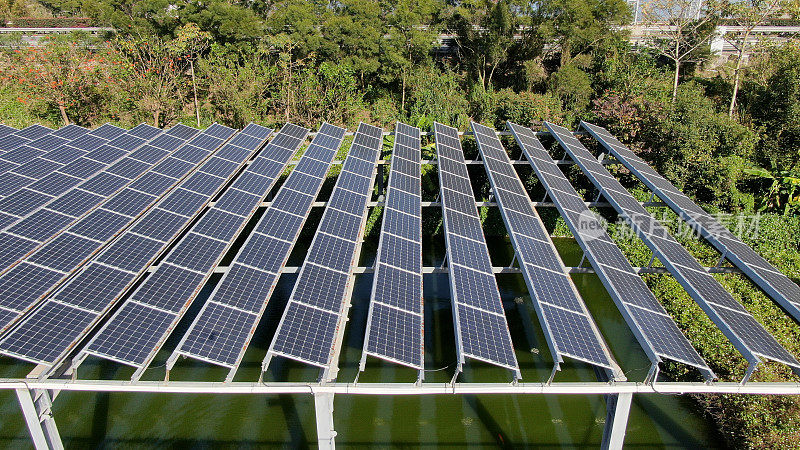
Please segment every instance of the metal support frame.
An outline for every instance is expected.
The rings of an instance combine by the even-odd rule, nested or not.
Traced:
[[[626,433],[628,419],[629,417],[633,394],[626,393],[624,394],[614,394],[606,396],[607,408],[607,414],[601,447],[604,449],[610,449],[614,450],[623,448],[624,440]]]
[[[422,274],[445,273],[449,273],[446,255],[440,266],[422,266]],[[632,267],[640,274],[670,274],[665,267]],[[703,267],[708,273],[722,273],[726,274],[737,273],[742,273],[742,271],[734,267]],[[588,274],[595,273],[594,268],[590,267],[572,266],[565,266],[567,273],[574,274]],[[517,267],[501,266],[495,266],[491,268],[494,274],[503,273],[521,273],[521,269]],[[373,273],[375,270],[374,266],[359,266],[353,268],[353,274]],[[282,274],[291,273],[299,273],[301,266],[283,266],[280,271]],[[214,273],[220,274],[228,272],[229,266],[219,266],[214,269]],[[159,265],[154,265],[147,272],[155,271]]]
[[[318,449],[323,450],[331,450],[335,449],[335,438],[337,434],[334,428],[333,414],[334,406],[334,393],[315,393],[314,396]]]
[[[63,450],[63,445],[52,412],[52,404],[49,391],[42,389],[31,389],[24,387],[14,389],[16,393],[25,421],[34,445],[37,450]]]

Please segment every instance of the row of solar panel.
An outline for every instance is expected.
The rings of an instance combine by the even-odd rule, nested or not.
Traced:
[[[395,137],[378,250],[361,369],[368,354],[400,363],[422,370],[424,364],[423,345],[422,263],[421,188],[421,149],[420,130],[398,122],[395,131]]]
[[[434,127],[446,240],[452,303],[454,312],[460,368],[466,356],[506,367],[514,371],[517,378],[521,377],[496,281],[492,271],[492,266],[481,223],[478,215],[469,175],[456,129],[436,123]]]
[[[271,355],[278,355],[326,368],[330,367],[339,323],[344,314],[346,295],[359,241],[363,232],[364,214],[373,189],[376,165],[383,142],[382,129],[362,123],[357,130],[316,233],[313,239],[284,313],[270,347],[265,365],[268,365]],[[311,333],[297,333],[310,328]]]
[[[82,285],[71,280],[23,322],[38,324],[35,334],[50,334],[36,343],[30,333],[18,332],[25,324],[4,335],[0,347],[5,352],[34,361],[46,362],[45,359],[23,355],[19,350],[29,341],[32,354],[62,355],[114,301],[104,300],[91,289],[99,285],[112,286],[108,292],[120,296],[141,274],[167,243],[177,236],[177,232],[219,191],[245,160],[262,144],[271,131],[250,126],[197,170],[192,162],[200,163],[233,132],[216,125],[169,157],[154,150],[157,138],[141,149],[147,148],[150,155],[128,160],[154,164],[174,160],[170,171],[151,172],[172,179],[173,184],[152,193],[129,184],[147,171],[122,170],[114,175],[127,179],[125,190],[120,186],[109,200],[128,191],[129,198],[118,202],[131,209],[124,211],[111,208],[103,199],[91,198],[70,218],[86,225],[75,229],[68,223],[60,228],[54,221],[38,221],[50,225],[50,230],[35,227],[33,221],[26,222],[28,231],[6,231],[0,238],[32,238],[39,245],[22,259],[12,262],[0,278],[0,283],[7,279],[7,286],[18,280],[24,281],[11,296],[22,301],[10,306],[0,302],[3,320],[16,323],[22,312],[37,304],[55,286],[107,243],[102,238],[110,239],[115,220],[112,214],[126,217],[125,225],[120,217],[116,229],[123,230],[182,178],[180,188],[158,201],[159,206],[135,223],[142,228],[131,228],[78,273],[77,280],[86,280]],[[176,301],[174,308],[152,305],[152,310],[170,317],[152,317],[154,312],[134,311],[132,305],[147,305],[134,296],[114,318],[121,317],[109,341],[113,343],[89,348],[89,352],[134,365],[146,365],[151,354],[154,339],[166,335],[183,314],[194,294],[203,284],[234,236],[237,234],[308,131],[293,137],[289,130],[281,132],[267,148],[283,149],[282,154],[256,159],[185,239],[166,257],[161,282],[152,282],[148,298],[162,299],[175,292],[183,292],[171,298]],[[304,292],[299,282],[294,292],[300,298],[294,314],[289,314],[289,307],[279,327],[290,331],[277,334],[269,352],[328,367],[368,193],[372,189],[372,178],[367,174],[375,169],[369,158],[377,158],[381,143],[379,130],[362,124],[319,229],[323,230],[313,242],[320,240],[319,251],[311,252],[300,274],[309,287]],[[437,124],[437,143],[448,249],[458,325],[471,334],[467,337],[460,333],[463,354],[516,369],[510,341],[503,338],[508,333],[477,215],[458,137],[454,130]],[[582,303],[566,280],[562,265],[542,262],[555,253],[546,235],[542,239],[530,230],[543,229],[494,131],[473,123],[473,127],[482,155],[532,295],[536,296],[540,317],[548,325],[549,340],[556,356],[563,354],[607,367],[611,357]],[[510,124],[521,147],[645,348],[649,348],[656,357],[666,357],[708,369],[652,296],[605,232],[589,236],[579,233],[587,220],[596,221],[531,132]],[[409,214],[418,198],[418,134],[401,132],[399,124],[386,205],[387,218],[392,211],[398,220],[385,220],[380,248],[392,248],[392,251],[379,251],[378,262],[386,262],[388,284],[405,290],[386,291],[386,299],[398,300],[394,308],[386,308],[373,293],[373,304],[381,305],[369,314],[378,330],[412,330],[411,334],[397,335],[394,342],[407,346],[401,351],[384,339],[381,349],[366,352],[421,368],[421,317],[412,323],[401,313],[418,310],[422,302],[414,302],[416,279],[411,284],[396,275],[405,273],[418,276],[421,285],[421,262],[415,262],[417,253],[414,238],[419,235],[419,213]],[[345,130],[337,129],[328,135],[324,127],[318,135],[319,144],[327,143],[329,152],[317,155],[312,144],[269,210],[289,220],[268,221],[279,233],[265,233],[272,246],[283,247],[269,253],[270,268],[262,273],[246,262],[240,264],[241,272],[231,277],[231,289],[225,292],[241,292],[253,274],[262,274],[260,286],[270,286],[270,292],[295,238],[281,241],[273,236],[280,233],[281,230],[296,238]],[[252,306],[261,304],[257,311],[244,311],[250,315],[236,317],[228,310],[236,309],[225,301],[208,302],[208,320],[202,313],[191,327],[197,328],[197,339],[187,341],[188,332],[176,353],[188,355],[235,367],[243,352],[241,336],[214,341],[221,324],[239,323],[249,333],[235,332],[248,340],[263,311],[268,295]],[[754,357],[765,356],[797,367],[794,357],[787,352],[732,298],[715,295],[712,302],[702,297],[701,287],[715,289],[714,285],[702,285],[703,279],[691,279],[689,275],[675,274],[689,286],[687,288],[700,302],[706,300],[712,311],[709,313],[732,340],[743,345]],[[617,195],[615,205],[622,214],[647,214],[624,189],[602,186],[600,181],[611,177],[598,169],[603,169],[568,131],[547,124],[555,136],[597,186]],[[292,335],[281,341],[291,330],[320,319],[319,335],[299,339]],[[185,219],[182,226],[175,221],[172,235],[147,235],[167,222],[162,219],[165,213]],[[650,246],[653,236],[663,236],[655,220],[643,220],[642,233]],[[664,259],[680,261],[682,264],[692,264],[676,247],[658,255]],[[319,279],[329,284],[336,295],[319,304]],[[132,349],[150,349],[140,351],[138,359],[103,353],[112,346],[123,353]],[[156,326],[131,331],[127,325],[146,323],[140,319],[148,314]],[[56,241],[66,254],[44,251],[52,243],[41,244],[58,233]],[[68,193],[92,193],[90,190],[73,187],[56,195],[49,194],[50,200],[60,199]],[[153,138],[159,132],[146,129],[124,133],[135,136]],[[173,134],[188,138],[195,133],[187,127],[177,127]],[[725,319],[730,311],[715,309],[713,305],[737,309],[740,317]],[[216,346],[215,354],[228,353],[226,358],[207,356],[210,342]],[[79,128],[71,131],[73,139],[89,135]],[[73,311],[66,311],[63,304],[70,304],[70,298],[78,298]],[[65,345],[51,350],[42,348],[55,340]],[[102,206],[92,213],[102,213],[91,220],[85,214],[102,203]],[[411,301],[399,308],[402,296],[411,292]],[[114,161],[87,159],[109,165]],[[562,303],[548,303],[546,295]],[[55,142],[51,145],[60,148],[68,144]],[[182,160],[189,164],[182,167],[174,163]],[[576,315],[587,318],[582,326]],[[24,265],[27,271],[14,271],[15,268]],[[35,216],[25,216],[15,226]],[[251,256],[248,262],[264,263]],[[87,169],[87,177],[99,171]],[[120,153],[115,161],[127,160]],[[34,273],[31,268],[50,270]],[[316,189],[308,177],[316,178]],[[65,211],[49,210],[47,212],[65,214]],[[532,245],[540,246],[540,251],[532,251]],[[460,292],[480,294],[457,296]],[[139,336],[145,345],[130,336]],[[319,315],[327,309],[329,317]],[[407,354],[407,358],[397,358],[396,355]],[[272,177],[258,170],[274,173]],[[389,229],[397,225],[396,234]],[[51,173],[62,173],[57,167]],[[190,178],[184,175],[195,170]]]

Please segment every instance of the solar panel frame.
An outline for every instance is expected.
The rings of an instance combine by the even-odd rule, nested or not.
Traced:
[[[194,320],[169,359],[168,368],[180,356],[189,357],[231,369],[227,379],[231,380],[252,337],[252,330],[256,327],[270,297],[279,276],[280,269],[285,263],[315,199],[324,182],[328,169],[344,137],[345,129],[323,124],[312,142],[278,192],[275,198],[239,251],[206,303]],[[226,317],[214,317],[217,309],[224,311],[238,311],[240,329],[228,331],[227,338],[209,340],[208,330],[218,330]],[[311,194],[296,198],[294,189],[300,187],[308,181],[306,169],[321,173],[307,189]],[[314,158],[326,167],[320,171],[304,163]],[[275,214],[291,219],[290,223],[275,219]],[[289,145],[284,135],[278,140],[280,145]],[[289,197],[300,199],[293,203],[284,200]],[[292,209],[292,215],[284,213],[281,208]],[[246,285],[246,276],[256,283]],[[321,147],[321,143],[332,147]]]
[[[213,269],[232,243],[233,236],[238,234],[258,207],[260,197],[251,202],[248,216],[236,216],[237,222],[229,239],[223,240],[197,232],[209,217],[214,220],[209,214],[216,211],[228,214],[215,206],[210,209],[165,256],[158,269],[129,295],[124,307],[107,322],[84,347],[83,352],[143,369],[147,366],[184,312],[211,274]],[[104,348],[102,343],[108,341],[106,330],[124,330],[127,317],[152,308],[157,308],[169,313],[169,317],[153,326],[147,336],[132,334],[115,338],[116,348]],[[250,126],[247,130],[257,132],[261,137],[245,141],[252,146],[247,155],[240,154],[240,166],[261,148],[269,134],[261,131],[259,127]],[[273,171],[270,183],[263,185],[261,196],[265,196],[288,163],[291,153],[284,153],[284,164]],[[256,158],[274,156],[274,148],[269,145]],[[135,357],[127,357],[119,350],[136,348]],[[292,144],[297,148],[303,141],[308,130],[303,132]],[[289,132],[295,132],[296,125],[288,124],[284,128]],[[204,173],[205,166],[194,174]],[[223,198],[232,191],[228,190],[222,194]],[[237,187],[238,177],[231,186]]]
[[[687,364],[699,369],[707,379],[714,379],[714,374],[658,301],[621,251],[607,234],[597,216],[586,206],[582,198],[563,175],[533,131],[508,121],[508,126],[535,172],[564,219],[609,294],[654,366],[660,363],[662,357]],[[563,190],[553,188],[554,180],[565,182]],[[671,337],[668,343],[664,340],[667,336]],[[656,348],[657,343],[661,343],[660,348]],[[657,325],[656,329],[649,325]]]
[[[434,121],[434,133],[437,159],[445,164],[439,164],[439,179],[447,255],[447,263],[451,268],[455,265],[479,270],[492,275],[490,258],[482,228],[475,234],[480,238],[476,240],[454,234],[454,229],[446,213],[454,209],[477,219],[477,210],[471,185],[462,181],[470,180],[457,130]],[[468,280],[459,273],[450,270],[449,277],[458,360],[456,375],[461,372],[466,356],[511,370],[517,379],[522,378],[514,350],[498,287],[495,279],[486,294],[492,296],[484,301],[495,306],[491,309],[475,308],[462,299],[468,292]],[[476,336],[492,336],[494,340],[490,343],[475,342]],[[447,173],[455,176],[451,177],[443,175]]]
[[[290,298],[262,366],[265,371],[273,356],[281,356],[319,367],[324,371],[322,376],[330,379],[335,378],[337,370],[334,358],[336,351],[337,330],[343,330],[343,325],[349,305],[346,297],[352,284],[351,276],[366,218],[368,194],[374,189],[374,182],[384,134],[380,128],[360,123],[331,195],[331,201],[343,192],[355,192],[364,196],[351,208],[359,211],[346,219],[360,223],[358,238],[343,246],[338,253],[339,259],[333,268],[318,265],[311,261],[320,261],[316,254],[330,252],[331,248],[326,248],[319,232],[313,238]],[[322,314],[327,325],[304,335],[293,335],[290,331],[300,325],[293,320],[305,320],[308,316],[304,314],[293,314],[313,309],[315,315]],[[330,220],[332,208],[330,202],[320,221],[320,229]],[[315,294],[319,289],[326,289],[325,300]],[[323,282],[311,283],[311,278],[322,276]],[[359,162],[366,157],[371,165],[364,165]],[[320,339],[314,343],[309,339],[317,335]],[[329,327],[331,323],[337,324],[335,328]],[[344,283],[339,279],[344,276]]]
[[[713,246],[725,257],[798,321],[800,321],[800,287],[732,233],[727,228],[678,189],[664,177],[656,172],[644,161],[613,136],[604,128],[581,121],[581,126],[587,131],[612,155],[629,170],[663,201],[697,233]]]
[[[794,356],[783,348],[721,285],[671,235],[638,201],[630,201],[632,196],[568,130],[545,121],[545,125],[583,172],[598,189],[619,214],[627,218],[627,222],[642,240],[647,245],[694,300],[709,316],[726,336],[750,363],[745,379],[747,379],[763,357],[784,363],[800,374],[800,364]],[[734,312],[748,320],[727,321],[726,316],[728,311]],[[767,348],[770,353],[765,354],[756,348]],[[617,200],[627,199],[624,208]],[[717,306],[722,302],[733,309]],[[644,229],[638,218],[648,225]],[[678,257],[682,263],[675,264]],[[695,279],[689,278],[690,273]]]

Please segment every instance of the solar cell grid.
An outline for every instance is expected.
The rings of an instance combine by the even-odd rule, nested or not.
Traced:
[[[212,269],[215,265],[218,258],[227,247],[227,242],[223,242],[216,239],[204,236],[194,233],[189,233],[178,245],[176,251],[171,253],[168,258],[169,262],[184,267],[201,272],[206,272]]]
[[[149,125],[144,123],[141,123],[127,132],[134,136],[139,137],[146,140],[150,140],[162,134],[163,130]]]
[[[29,139],[24,138],[18,135],[18,131],[17,133],[10,134],[0,138],[0,150],[3,150],[5,152],[9,151],[29,141]]]
[[[47,173],[58,167],[61,167],[61,164],[41,158],[35,158],[35,159],[14,169],[10,172],[0,175],[0,179],[4,178],[8,175],[16,174],[25,176],[26,177],[34,178],[41,173]],[[5,184],[5,181],[0,181],[0,185]],[[5,196],[9,194],[1,194]],[[7,192],[7,189],[3,190]]]
[[[2,160],[14,163],[18,166],[20,164],[44,154],[45,152],[28,145],[24,145],[0,155]]]
[[[219,217],[227,217],[224,223],[236,233],[256,208],[258,200],[257,195],[249,204],[248,215],[232,215],[219,209],[230,195],[240,200],[239,191],[228,189],[216,204],[167,255],[155,273],[134,291],[125,307],[121,309],[85,348],[87,352],[135,366],[148,364],[148,356],[157,351],[161,337],[168,333],[175,320],[182,314],[181,309],[188,306],[228,246],[228,240],[221,240],[199,234],[206,228],[221,230]],[[143,340],[132,334],[125,343],[130,347],[145,347],[132,354],[122,352],[118,349],[126,338],[121,336],[114,338],[114,346],[108,345],[109,339],[107,335],[125,327],[126,321],[138,314],[140,310],[149,308],[148,303],[173,312],[168,319],[155,323],[147,340]],[[182,188],[193,182],[194,175],[183,182],[182,187],[172,192],[155,211],[160,211],[162,207],[175,210],[168,203],[171,198],[175,198],[174,204],[183,205],[183,199],[189,200],[197,208],[203,205],[189,198],[189,194],[196,195]],[[269,133],[261,133],[265,137],[248,141],[252,146],[247,154],[241,154],[239,164],[243,164],[262,145]],[[202,177],[204,188],[216,184],[215,192],[225,185],[227,178],[213,177]],[[272,182],[262,186],[263,196],[283,169],[274,170]],[[149,222],[161,224],[164,229],[162,218]],[[295,139],[295,143],[298,147],[302,139]],[[185,218],[179,225],[183,226],[189,219]],[[210,198],[205,194],[204,198],[207,202]],[[147,215],[141,223],[147,222]],[[200,171],[208,165],[204,163]],[[229,175],[235,172],[235,166]],[[172,233],[179,231],[173,228]],[[137,270],[144,270],[143,266]]]
[[[34,140],[28,143],[27,145],[33,148],[46,151],[52,150],[61,145],[65,143],[69,142],[69,139],[59,137],[54,134],[50,134]]]
[[[21,222],[9,228],[9,233],[25,237],[40,242],[48,238],[59,231],[74,220],[74,217],[47,210],[40,210],[35,213],[36,219],[34,220]]]
[[[591,134],[620,162],[627,168],[683,219],[728,259],[772,298],[786,309],[796,320],[800,320],[800,287],[783,274],[752,249],[744,243],[717,220],[679,190],[668,180],[656,172],[644,161],[626,147],[603,128],[598,126],[582,122],[581,126]]]
[[[87,268],[86,272],[82,276],[89,282],[80,284],[68,284],[57,294],[71,299],[70,304],[78,307],[96,312],[100,312],[109,299],[109,295],[117,289],[121,288],[134,279],[136,275],[125,270],[98,264],[95,264]]]
[[[420,359],[422,344],[422,337],[420,331],[422,327],[422,316],[390,307],[380,303],[376,303],[371,311],[370,338],[365,344],[364,352],[414,367],[421,367]]]
[[[159,204],[159,208],[181,215],[188,217],[194,214],[210,200],[208,195],[193,192],[185,189],[186,183],[190,180],[186,180],[181,186],[173,191]],[[223,183],[225,179],[219,178],[216,180],[217,185],[215,191],[219,189]]]
[[[456,235],[447,215],[445,215],[445,239],[447,246],[448,263],[451,269],[449,274],[453,312],[455,316],[457,347],[460,353],[459,372],[466,356],[511,369],[519,379],[520,374],[513,348],[498,289],[491,270],[491,263],[480,223],[472,221],[471,230],[467,231],[470,222],[458,222],[460,232],[478,238],[473,240]],[[435,122],[434,126],[437,155],[439,162],[439,178],[443,213],[455,210],[477,219],[477,211],[473,194],[468,182],[468,174],[456,129]],[[478,282],[467,270],[456,269],[456,266],[469,268],[484,272],[492,278]],[[484,309],[476,309],[468,305],[479,299],[470,290],[479,288],[482,294],[480,300]],[[491,343],[480,341],[490,339]],[[446,176],[447,173],[458,177]]]
[[[216,303],[208,303],[208,316],[203,316],[202,320],[197,322],[197,333],[193,334],[184,342],[187,352],[206,355],[205,357],[217,364],[231,367],[237,362],[238,349],[245,345],[247,337],[244,333],[237,332],[238,330],[247,329],[253,320],[253,314]],[[205,318],[214,318],[209,321]]]
[[[107,140],[111,140],[125,133],[125,130],[121,128],[107,123],[91,131],[89,134],[100,137]],[[135,130],[142,131],[148,128],[155,128],[153,127],[146,126],[147,128],[140,126],[135,127]],[[138,133],[133,134],[138,136]]]
[[[143,144],[146,140],[134,136],[129,134],[122,134],[117,137],[109,142],[109,145],[122,149],[131,150]]]
[[[29,189],[26,189],[18,193],[19,195],[10,196],[3,199],[3,212],[20,217],[25,215],[37,209],[40,204],[52,198],[51,196],[44,193],[33,191]]]
[[[197,134],[197,130],[191,127],[181,124],[179,124],[169,129],[167,132],[168,135],[177,137],[183,140],[187,140],[196,135]]]
[[[62,173],[56,172],[51,174],[39,181],[31,185],[31,189],[35,189],[36,191],[50,195],[52,198],[60,195],[68,191],[83,180],[81,178],[64,174]]]
[[[7,135],[14,133],[19,130],[12,127],[2,124],[0,124],[0,138],[1,138]]]
[[[578,164],[591,181],[604,192],[604,196],[620,214],[628,218],[635,231],[687,290],[692,298],[704,309],[715,311],[720,317],[718,304],[724,304],[743,316],[752,317],[681,245],[677,243],[660,223],[651,217],[645,208],[638,203],[629,201],[632,197],[614,178],[594,176],[594,172],[607,174],[607,172],[585,147],[565,129],[545,122],[545,124],[559,142]],[[746,322],[719,320],[712,314],[712,319],[741,352],[748,356],[750,361],[758,360],[751,352],[757,347],[770,349],[765,356],[792,365],[796,370],[800,369],[800,363],[784,349],[753,319]],[[627,198],[626,205],[632,206],[622,208],[617,199]],[[672,263],[679,258],[682,264]]]
[[[41,264],[48,264],[63,271],[67,274],[78,269],[86,257],[86,252],[96,252],[102,248],[96,260],[84,266],[57,292],[44,303],[60,303],[64,304],[82,302],[81,298],[75,298],[70,295],[77,292],[82,292],[97,281],[92,268],[96,265],[110,266],[134,274],[142,272],[155,257],[167,242],[129,232],[125,232],[108,246],[103,247],[107,241],[92,239],[91,244],[78,241],[72,233],[91,217],[87,216],[70,227],[71,232],[64,233],[32,254],[28,259]],[[134,217],[147,210],[158,197],[125,189],[104,204],[102,209],[113,210],[127,210],[130,216]],[[52,344],[49,359],[39,361],[49,365],[71,346],[85,331],[86,326],[97,318],[93,314],[87,323],[76,324],[66,321],[54,325],[60,337],[60,341]],[[37,313],[34,312],[25,316],[19,326],[0,341],[0,351],[5,351],[4,345],[11,342],[39,319]],[[108,285],[103,288],[103,300],[97,300],[98,308],[105,308],[121,293],[115,290],[128,288],[131,278],[123,285]],[[27,348],[32,349],[41,344],[37,336],[29,338]],[[171,238],[179,231],[181,224],[175,224]],[[65,236],[70,236],[70,242],[58,243]],[[91,234],[97,231],[87,227],[84,232]],[[140,220],[144,222],[151,217],[146,213]],[[50,287],[38,293],[39,296],[45,295]],[[37,301],[32,295],[27,299],[33,303]],[[65,250],[66,245],[72,247]],[[187,223],[189,218],[183,218]],[[124,226],[130,223],[129,219]],[[30,358],[36,357],[33,353]]]
[[[73,163],[67,165],[60,169],[59,172],[76,177],[81,181],[96,173],[106,167],[106,164],[85,158],[81,158]]]
[[[418,273],[413,273],[383,264],[378,262],[376,273],[381,274],[375,277],[374,294],[374,303],[380,303],[389,305],[418,315],[422,315],[422,276]],[[418,359],[416,362],[421,365],[422,361]],[[422,333],[421,329],[416,332]]]
[[[86,154],[85,157],[89,159],[107,164],[111,164],[127,154],[127,150],[120,149],[107,144],[104,144]]]
[[[28,176],[12,173],[14,172],[7,172],[0,175],[0,183],[2,183],[2,187],[0,189],[4,193],[3,197],[17,191],[27,185],[31,184],[35,180]]]
[[[177,312],[187,303],[186,292],[191,292],[203,283],[205,276],[193,270],[175,265],[168,261],[160,264],[158,269],[148,279],[130,298],[131,300],[172,312]]]

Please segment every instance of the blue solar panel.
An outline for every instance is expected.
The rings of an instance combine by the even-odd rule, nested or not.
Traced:
[[[315,196],[324,181],[323,177],[307,177],[303,172],[306,160],[320,155],[320,141],[334,146],[327,151],[328,160],[320,162],[325,165],[325,173],[343,137],[345,130],[326,125],[322,128],[329,132],[336,131],[338,137],[334,141],[319,133],[305,152],[298,165],[283,184],[271,206],[265,213],[222,279],[178,346],[171,361],[179,354],[196,358],[228,367],[235,367],[249,342],[252,328],[257,324],[277,279],[280,268],[285,264],[294,242],[310,209]],[[286,129],[268,145],[259,156],[272,159],[285,145],[294,145],[291,139],[305,138],[306,130],[293,126]],[[234,308],[245,309],[253,314],[236,314],[237,328],[227,327],[225,320],[231,320],[228,310]],[[314,195],[299,195],[293,190],[301,187],[306,183],[312,183],[305,188]],[[292,208],[296,216],[282,213],[280,207]],[[217,340],[215,333],[219,329],[225,329],[225,337]],[[233,185],[240,188],[240,183],[252,183],[240,177]],[[263,166],[254,167],[255,163],[250,165],[248,171],[254,169],[261,174]],[[265,195],[267,191],[262,190],[261,195]]]
[[[653,170],[649,165],[601,127],[582,122],[582,126],[590,133],[620,162],[642,181],[661,199],[703,237],[771,297],[793,315],[796,320],[800,320],[800,287],[738,238],[716,219],[679,190],[664,177]]]
[[[100,312],[109,306],[155,258],[169,242],[156,239],[129,232],[123,232],[121,236],[105,247],[95,259],[80,270],[61,289],[48,299],[45,304],[55,303],[77,305],[87,300],[79,294],[97,285],[97,271],[93,269],[97,265],[116,269],[118,273],[128,273],[135,276],[122,278],[118,282],[104,285],[101,293],[93,300],[94,306]],[[63,234],[33,254],[29,259],[45,266],[58,268],[68,273],[77,269],[86,251],[94,252],[100,250],[106,242],[96,238],[102,233],[106,235],[112,230],[92,228],[85,223],[93,217],[87,216],[70,227],[70,232]],[[133,218],[148,208],[159,197],[126,189],[108,201],[98,211],[108,211],[126,213],[130,216],[123,226],[127,226]],[[52,328],[59,334],[59,341],[52,343],[48,353],[48,360],[41,360],[42,363],[52,363],[84,333],[88,324],[83,321],[79,323],[64,320],[51,323]],[[36,311],[24,319],[0,344],[0,349],[5,350],[4,344],[12,345],[17,336],[26,334],[41,319]],[[31,359],[42,356],[34,350],[42,344],[33,335],[22,348],[13,350],[13,356],[22,353],[24,357]],[[83,246],[83,241],[76,241],[67,251],[63,251],[66,244],[52,245],[64,236],[70,236],[74,241],[79,228],[88,242]],[[190,221],[192,217],[184,217],[183,223],[175,224],[171,238],[176,237],[181,227]],[[181,191],[180,189],[169,194],[161,204]],[[139,221],[144,222],[152,219],[146,213]],[[100,314],[89,317],[89,324],[94,321]],[[220,179],[219,188],[226,180]],[[213,137],[213,142],[222,140]],[[204,196],[205,201],[211,200]]]
[[[686,363],[701,369],[707,377],[714,377],[707,365],[678,328],[619,249],[604,230],[600,222],[561,172],[532,130],[509,123],[509,127],[551,198],[556,204],[567,224],[614,301],[653,363],[657,365],[662,357]],[[537,260],[536,243],[528,241],[525,245],[518,245],[520,258],[527,266],[530,262],[531,284],[535,286],[556,286],[551,282],[552,273],[535,269],[541,263]],[[561,303],[553,302],[554,306],[573,311],[583,311],[582,305],[564,303],[563,298],[569,298],[555,288],[549,298],[562,299]],[[498,194],[499,201],[506,202],[502,194]],[[553,189],[557,181],[561,188]],[[510,167],[510,159],[503,162]],[[654,342],[660,342],[661,346],[655,347]],[[649,313],[649,318],[642,320]]]
[[[125,133],[125,130],[110,124],[105,124],[92,131],[89,134],[100,137],[104,139],[111,140]],[[142,130],[141,125],[135,128],[138,130]]]
[[[359,127],[333,191],[328,207],[321,220],[319,230],[327,230],[330,234],[319,231],[313,240],[286,309],[267,356],[277,355],[328,368],[332,364],[337,326],[345,317],[345,297],[349,279],[355,259],[369,195],[373,188],[376,164],[382,145],[382,130],[362,123]],[[322,316],[307,333],[295,334],[295,330],[304,325],[309,316],[305,313],[311,306],[315,307],[313,314]],[[352,233],[353,224],[358,224],[359,232],[355,239],[347,239]],[[333,213],[337,206],[350,213],[345,215]],[[351,192],[359,194],[355,196],[347,194]],[[350,199],[350,204],[341,202]]]
[[[14,280],[22,285],[27,284],[34,287],[17,292],[9,291],[9,295],[15,295],[16,308],[20,316],[28,309],[35,305],[95,253],[105,245],[107,239],[100,239],[118,231],[107,227],[98,226],[95,215],[84,217],[68,226],[66,231],[46,243],[42,241],[36,250],[25,256],[31,250],[18,249],[17,258],[11,265],[17,264],[0,278],[0,285],[5,279]],[[119,222],[123,227],[128,225],[134,217],[138,215],[158,197],[129,190],[122,190],[104,203],[102,211],[124,213],[128,213],[128,220]],[[93,207],[107,199],[76,188],[49,204],[47,209],[77,217],[86,213]],[[30,269],[32,267],[60,271],[58,278],[47,277],[46,281],[33,280],[41,275]],[[30,261],[39,265],[34,267],[21,261]],[[140,210],[132,210],[135,205]],[[22,334],[24,330],[14,332]],[[0,292],[0,303],[3,296]]]
[[[458,368],[459,372],[466,356],[511,369],[520,377],[519,370],[514,352],[497,285],[492,272],[488,251],[478,217],[473,194],[468,182],[469,177],[456,129],[435,122],[434,126],[437,154],[440,162],[439,171],[442,205],[445,216],[445,239],[447,247],[453,313],[456,317],[456,337],[460,351]],[[447,212],[457,211],[473,218],[460,224],[459,235],[447,219]],[[466,267],[484,273],[492,278],[479,280],[466,271],[454,270],[454,266]],[[483,298],[477,299],[470,290],[481,286]],[[482,308],[473,307],[479,299]],[[488,338],[492,342],[483,342]]]
[[[637,234],[684,287],[693,299],[703,308],[722,331],[751,362],[759,360],[758,355],[785,363],[800,371],[800,363],[757,323],[741,304],[736,301],[713,276],[707,273],[700,263],[689,254],[658,221],[651,217],[648,211],[625,189],[569,131],[561,127],[545,122],[545,124],[562,146],[592,182],[600,189],[604,196],[628,222]]]
[[[122,313],[115,315],[109,322],[86,347],[86,351],[95,355],[137,366],[147,364],[150,355],[157,351],[161,337],[169,332],[172,323],[177,320],[196,294],[228,247],[230,239],[241,229],[257,207],[260,197],[255,197],[249,204],[248,214],[243,216],[232,215],[215,207],[202,217],[178,244],[168,253],[159,267],[147,280],[132,293]],[[154,307],[172,312],[170,319],[157,323],[146,338],[132,333],[127,337],[117,337],[112,344],[108,337],[129,325],[134,328],[137,324],[127,324],[130,319]],[[193,183],[192,179],[203,172],[197,172],[183,183],[182,187],[170,194],[153,214],[154,220],[148,221],[147,215],[140,223],[159,224],[154,230],[173,229],[188,222],[186,218],[179,224],[165,223],[163,215],[154,215],[163,209],[176,209],[173,205],[182,205],[192,201],[188,195],[198,195],[182,189]],[[222,240],[201,233],[210,229],[208,223],[212,230],[220,230],[220,213],[231,220],[223,221],[228,233],[232,233],[228,239]],[[262,146],[268,133],[261,133],[264,137],[245,141],[250,145],[248,154],[240,155],[239,165],[243,164],[252,154]],[[261,197],[266,194],[282,171],[283,166],[273,172],[269,183],[262,186]],[[226,183],[227,178],[204,178],[206,185],[215,182],[217,191]],[[295,148],[299,147],[305,136],[295,139]],[[227,190],[222,196],[235,195],[236,191]],[[205,163],[199,170],[204,171],[209,164]],[[136,353],[130,353],[130,348],[137,348]],[[287,156],[284,166],[289,162]]]

